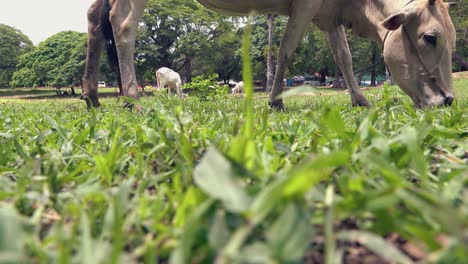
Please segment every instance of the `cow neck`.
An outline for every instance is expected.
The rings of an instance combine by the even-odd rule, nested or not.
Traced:
[[[383,41],[387,33],[387,31],[381,24],[389,15],[399,10],[408,4],[408,0],[403,1],[395,0],[365,0],[357,1],[341,0],[346,2],[346,5],[351,5],[343,10],[341,16],[342,24],[353,29],[353,33],[361,37],[375,41],[380,45],[383,45]]]

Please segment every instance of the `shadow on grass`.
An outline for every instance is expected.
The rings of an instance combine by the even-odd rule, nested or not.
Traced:
[[[65,99],[80,98],[82,93],[82,89],[75,88],[75,95],[71,94],[71,88],[63,88],[59,90],[52,88],[47,87],[45,88],[17,88],[13,89],[5,88],[0,89],[0,98],[7,99],[11,98],[12,99],[36,100],[53,99]],[[99,97],[102,98],[119,97],[118,89],[114,88],[99,88]],[[146,92],[143,96],[151,96],[154,94],[151,92]],[[60,94],[57,92],[60,91]]]

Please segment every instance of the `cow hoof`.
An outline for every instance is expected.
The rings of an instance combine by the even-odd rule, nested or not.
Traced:
[[[285,108],[283,102],[281,101],[270,101],[269,104],[270,108],[274,110],[284,111]]]
[[[356,100],[352,100],[352,106],[357,107],[371,107],[371,105],[368,101],[367,99],[363,98]]]
[[[126,102],[125,101],[123,107],[130,110],[134,110],[132,109],[136,106],[132,103]]]
[[[80,99],[85,101],[87,105],[87,109],[95,108],[99,108],[101,105],[98,99],[97,98],[93,98],[86,95],[82,95],[80,98]]]
[[[136,110],[137,112],[141,112],[143,111],[143,107],[142,109],[141,105],[127,102],[125,102],[123,106],[125,109],[132,110]]]

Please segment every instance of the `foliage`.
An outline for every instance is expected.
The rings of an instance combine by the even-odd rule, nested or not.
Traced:
[[[454,2],[457,4],[451,8],[450,13],[453,22],[457,32],[457,39],[455,51],[457,57],[464,59],[466,64],[468,59],[468,19],[467,15],[468,11],[468,6],[465,0],[459,0]],[[453,62],[454,71],[468,70],[468,68],[463,68],[459,60],[455,59]]]
[[[18,58],[23,54],[33,49],[34,47],[32,41],[19,30],[4,24],[0,24],[0,87],[8,87],[12,76],[18,62]]]
[[[239,69],[239,59],[235,60],[230,64],[223,64],[226,68],[219,68],[217,63],[228,61],[230,56],[234,57],[234,52],[239,43],[234,37],[238,19],[219,15],[203,7],[196,0],[176,0],[172,1],[150,0],[143,15],[138,32],[136,52],[138,80],[154,81],[154,70],[163,66],[172,68],[180,73],[185,80],[190,81],[192,75],[196,75],[217,73],[221,76],[231,75],[234,71]],[[210,65],[208,69],[204,67],[206,62]]]
[[[52,263],[148,262],[153,263],[212,263],[216,261],[271,263],[301,262],[304,255],[308,258],[325,251],[332,257],[352,255],[354,251],[347,248],[360,242],[384,258],[406,260],[405,253],[386,239],[396,235],[429,255],[423,262],[462,263],[467,259],[465,245],[468,220],[466,139],[468,95],[466,90],[467,80],[455,81],[457,100],[451,108],[414,110],[408,97],[394,87],[366,91],[366,95],[375,105],[371,108],[351,108],[348,95],[285,98],[287,109],[283,112],[271,112],[264,100],[254,99],[253,134],[241,132],[245,121],[244,102],[235,96],[218,98],[201,103],[195,96],[180,100],[172,96],[144,97],[142,103],[145,110],[141,113],[126,111],[115,99],[104,99],[102,109],[87,111],[81,101],[39,101],[0,100],[0,232],[7,232],[0,236],[0,256],[19,262]]]
[[[217,74],[219,79],[224,81],[226,83],[230,80],[234,79],[237,80],[241,80],[241,59],[239,51],[240,47],[240,34],[233,32],[226,32],[218,37],[214,38],[207,48],[202,49],[199,57],[195,59],[193,63],[194,73],[203,74]]]
[[[216,80],[219,77],[215,74],[207,76],[201,75],[193,78],[192,82],[188,83],[184,85],[184,89],[190,89],[191,94],[199,98],[203,101],[210,100],[214,99],[217,96],[222,95],[226,95],[228,92],[228,87],[224,85],[222,86],[218,85]]]
[[[37,48],[22,55],[19,59],[17,70],[14,74],[11,83],[12,87],[25,87],[48,86],[58,87],[77,86],[82,86],[82,78],[85,66],[87,41],[87,35],[84,33],[80,33],[72,31],[63,31],[52,36],[39,44]],[[116,76],[107,61],[107,56],[104,52],[100,60],[100,79],[109,83],[116,83]]]
[[[139,28],[137,32],[136,49],[136,63],[138,78],[140,81],[142,79],[155,80],[155,70],[163,66],[171,68],[173,58],[171,50],[180,33],[179,32],[178,10],[177,7],[182,6],[180,1],[172,1],[150,0],[147,4],[145,11],[142,16]]]
[[[86,52],[86,34],[72,31],[64,31],[57,34],[40,43],[36,49],[20,57],[17,71],[14,74],[11,83],[13,87],[49,86],[63,87],[69,85],[77,85],[81,83],[81,79],[84,68]]]
[[[317,72],[332,76],[335,70],[335,62],[324,33],[319,30],[315,26],[311,25],[308,29],[296,52],[293,56],[293,59],[290,68],[291,71],[290,76],[307,74],[311,75]]]
[[[253,26],[251,51],[252,67],[253,67],[254,79],[259,80],[266,80],[266,66],[268,43],[268,25],[266,16],[257,16],[253,21]],[[274,24],[275,29],[273,33],[273,46],[274,54],[276,54],[279,48],[282,34],[286,26],[287,22],[287,17],[280,16],[275,19]]]

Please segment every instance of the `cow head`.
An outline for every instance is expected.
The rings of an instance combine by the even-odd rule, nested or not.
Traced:
[[[409,95],[417,107],[428,107],[446,105],[451,105],[454,98],[452,79],[452,53],[454,49],[456,39],[455,30],[447,9],[452,5],[441,0],[413,0],[400,10],[385,19],[382,24],[388,31],[383,44],[385,61],[396,82],[405,93]]]

